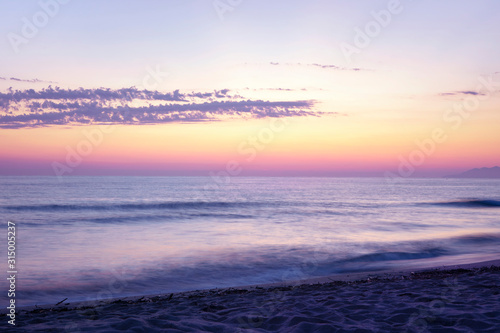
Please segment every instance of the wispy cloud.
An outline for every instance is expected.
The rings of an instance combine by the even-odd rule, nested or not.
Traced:
[[[309,64],[297,63],[287,63],[271,62],[268,64],[275,66],[281,66],[310,67],[318,67],[318,68],[335,70],[344,71],[364,71],[368,69],[356,68],[354,68],[339,66],[328,64],[308,63]]]
[[[478,96],[476,95],[482,96],[485,94],[474,91],[456,91],[454,92],[447,92],[439,94],[441,96],[456,96],[471,95]]]
[[[245,90],[258,91],[281,91],[288,92],[303,91],[307,91],[307,88],[293,89],[295,88],[278,88],[280,87],[274,88],[249,88],[247,87],[243,89]]]
[[[285,101],[269,101],[244,99],[241,95],[232,96],[229,89],[218,90],[211,92],[198,92],[182,93],[178,90],[167,93],[161,93],[157,91],[139,90],[134,87],[114,90],[102,88],[98,89],[62,89],[49,87],[38,91],[32,90],[10,90],[5,93],[0,93],[0,107],[4,114],[0,116],[0,128],[21,128],[57,125],[78,125],[99,123],[116,124],[154,124],[174,122],[198,122],[219,121],[230,118],[246,118],[318,116],[322,113],[313,110],[315,101],[307,100]]]
[[[36,83],[57,83],[55,82],[42,80],[35,78],[37,79],[21,79],[13,77],[8,78],[4,77],[0,77],[0,80],[4,80],[5,81],[7,80],[19,82]]]

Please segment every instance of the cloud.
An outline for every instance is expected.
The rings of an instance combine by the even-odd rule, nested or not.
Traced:
[[[367,71],[365,70],[367,69],[342,67],[334,65],[329,65],[314,63],[307,64],[297,63],[282,63],[284,64],[277,62],[270,62],[270,65],[277,66],[294,66],[298,67],[303,66],[312,67],[316,67],[324,69],[329,69],[345,71]]]
[[[35,78],[37,79],[21,79],[13,77],[9,78],[8,79],[4,77],[0,77],[0,80],[7,80],[20,82],[37,83],[55,83],[57,82],[47,81],[42,80]]]
[[[449,92],[438,94],[441,96],[455,96],[468,95],[472,95],[477,96],[477,95],[481,96],[485,96],[483,95],[485,94],[473,91],[456,91],[454,92]]]
[[[114,90],[102,88],[96,89],[62,89],[49,87],[38,91],[32,89],[20,91],[11,89],[5,93],[0,93],[0,108],[4,110],[4,114],[0,116],[0,128],[23,128],[62,125],[107,124],[154,124],[176,122],[200,122],[219,121],[236,118],[249,119],[272,117],[286,117],[319,116],[323,113],[312,110],[316,102],[311,100],[287,101],[269,101],[244,99],[240,96],[232,96],[229,89],[217,90],[210,92],[200,92],[182,93],[178,90],[167,93],[161,93],[156,91],[138,90],[134,87]]]
[[[262,90],[275,91],[296,91],[299,89],[283,88],[266,88]]]
[[[304,88],[300,89],[284,88],[254,88],[252,89],[247,87],[243,89],[245,90],[260,91],[287,91],[287,92],[303,90],[303,91],[307,90]]]
[[[61,89],[57,87],[48,86],[50,87],[36,91],[32,89],[24,90],[15,90],[10,89],[7,93],[0,93],[0,100],[11,102],[18,102],[37,99],[66,100],[74,100],[87,99],[105,101],[120,100],[127,101],[131,101],[135,99],[142,100],[171,101],[182,101],[186,102],[193,99],[222,98],[227,97],[229,90],[227,89],[205,93],[181,93],[177,90],[167,93],[162,93],[157,91],[139,90],[135,87],[125,88],[113,90],[108,88],[88,89],[81,88],[77,89]]]
[[[321,88],[312,87],[304,88],[283,88],[279,87],[273,88],[253,88],[245,87],[247,88],[243,88],[243,90],[258,91],[277,91],[288,92],[307,91],[325,91],[325,89]]]

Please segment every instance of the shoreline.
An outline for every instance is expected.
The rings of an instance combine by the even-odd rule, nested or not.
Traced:
[[[169,328],[173,331],[208,331],[227,332],[240,330],[249,332],[288,331],[325,331],[349,327],[360,329],[387,329],[399,325],[398,331],[412,331],[415,325],[440,325],[445,328],[460,327],[485,330],[500,326],[500,260],[409,270],[395,270],[372,273],[360,273],[270,284],[217,289],[199,290],[157,295],[125,297],[102,300],[17,308],[16,317],[20,325],[10,329],[41,330],[79,331],[72,328],[75,324],[78,329],[93,327],[94,331],[114,331],[138,329],[146,326],[148,331],[162,331]],[[429,307],[428,311],[438,311],[422,322],[420,309],[423,305]],[[457,308],[463,308],[470,322],[456,315]],[[444,323],[430,318],[446,315],[453,317]],[[377,322],[377,318],[386,318],[387,322]],[[334,313],[337,320],[333,320],[330,313]],[[439,311],[435,309],[435,304],[440,304]],[[301,304],[309,304],[305,308]]]
[[[270,283],[245,285],[230,287],[218,288],[200,289],[176,292],[169,292],[161,294],[153,294],[117,297],[102,299],[85,301],[67,302],[62,301],[60,304],[50,304],[32,305],[17,307],[20,311],[31,311],[37,309],[55,309],[68,306],[77,307],[86,307],[94,305],[95,307],[116,302],[121,300],[126,301],[133,301],[146,298],[160,297],[182,295],[217,291],[251,289],[271,288],[278,287],[295,287],[304,285],[333,283],[338,282],[361,282],[368,279],[386,280],[389,281],[398,276],[409,276],[415,273],[419,273],[435,271],[446,271],[463,269],[468,270],[480,269],[485,267],[496,266],[500,267],[500,259],[463,264],[421,267],[412,269],[393,269],[367,272],[349,273],[339,274],[321,277]],[[1,309],[0,314],[6,313],[5,309]]]

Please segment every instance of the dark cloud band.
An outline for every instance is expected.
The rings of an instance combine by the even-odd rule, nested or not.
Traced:
[[[0,128],[22,128],[58,125],[76,125],[105,123],[110,124],[154,124],[174,122],[196,122],[219,121],[229,118],[246,118],[317,116],[322,114],[313,110],[314,101],[282,101],[238,100],[234,97],[229,95],[228,89],[206,93],[181,93],[177,90],[170,93],[160,93],[156,91],[138,90],[134,88],[129,88],[116,90],[106,89],[85,89],[69,90],[48,88],[40,91],[29,90],[19,91],[11,91],[0,94],[0,106],[4,111],[4,115],[0,115]],[[142,102],[148,101],[148,106],[137,106],[137,101]],[[163,104],[156,105],[152,102]],[[167,101],[171,103],[161,103]]]

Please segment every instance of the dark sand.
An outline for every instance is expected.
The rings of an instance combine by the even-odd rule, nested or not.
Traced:
[[[402,273],[391,272],[374,276],[357,276],[323,283],[296,284],[289,286],[258,286],[187,292],[165,295],[116,299],[89,303],[63,303],[59,305],[19,309],[16,318],[16,327],[7,324],[8,317],[4,317],[0,329],[5,332],[113,332],[117,331],[138,332],[500,332],[500,266],[488,262],[471,265]]]

